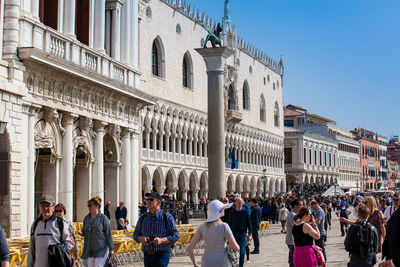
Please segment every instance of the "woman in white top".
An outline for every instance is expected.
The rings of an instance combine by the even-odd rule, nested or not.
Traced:
[[[280,209],[279,214],[279,221],[281,222],[281,226],[282,228],[281,233],[287,234],[286,233],[286,220],[289,213],[289,210],[284,206]]]
[[[226,253],[225,246],[226,240],[234,251],[239,251],[240,248],[236,241],[228,224],[221,221],[220,217],[224,215],[224,210],[232,206],[232,203],[228,204],[224,204],[218,200],[214,200],[208,204],[208,219],[199,226],[188,247],[188,252],[194,267],[198,267],[194,257],[193,250],[197,244],[203,238],[205,242],[205,250],[201,262],[201,266],[206,267],[230,267],[231,265]]]

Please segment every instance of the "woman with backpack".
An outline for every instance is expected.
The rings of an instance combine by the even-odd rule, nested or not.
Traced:
[[[364,204],[368,207],[369,211],[369,216],[367,222],[368,222],[376,228],[378,233],[378,253],[381,252],[383,241],[385,239],[386,231],[384,223],[384,218],[383,214],[377,207],[377,203],[375,199],[371,196],[367,196],[364,200]]]
[[[314,240],[318,240],[320,237],[320,233],[318,227],[315,222],[314,218],[311,213],[310,209],[307,207],[302,207],[299,212],[294,218],[296,223],[293,227],[292,232],[295,249],[294,251],[293,260],[295,267],[313,267],[319,265],[317,256],[314,251],[313,246]]]

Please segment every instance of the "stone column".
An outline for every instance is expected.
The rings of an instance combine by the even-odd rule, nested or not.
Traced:
[[[146,128],[145,132],[146,138],[146,146],[147,156],[149,159],[150,155],[150,131],[151,133],[150,129]]]
[[[94,15],[94,48],[104,53],[105,51],[104,47],[105,39],[105,0],[95,0]]]
[[[94,153],[95,161],[93,165],[93,171],[91,196],[100,196],[104,202],[104,164],[103,153],[104,155],[103,146],[103,141],[105,132],[104,128],[106,124],[99,121],[95,121],[94,125],[94,129],[96,133],[96,136],[94,142]]]
[[[76,13],[75,6],[76,0],[64,0],[64,10],[63,14],[64,18],[63,19],[63,33],[68,36],[72,38],[76,38],[75,31],[75,11]]]
[[[131,58],[130,51],[131,53],[131,48],[130,46],[134,45],[131,40],[132,40],[131,33],[132,35],[131,24],[131,2],[133,1],[125,1],[121,9],[121,28],[120,49],[121,53],[120,54],[121,58],[121,62],[128,65],[131,65]]]
[[[188,201],[186,200],[188,200],[187,195],[187,194],[189,190],[187,188],[183,188],[185,189],[182,189],[182,200]]]
[[[117,60],[120,60],[120,5],[116,5],[118,6],[113,9],[112,10],[112,20],[111,39],[111,57]]]
[[[120,182],[119,187],[120,197],[119,202],[124,201],[126,207],[128,211],[128,219],[130,219],[131,215],[129,211],[133,210],[132,209],[131,200],[131,165],[130,167],[131,161],[131,129],[124,128],[121,134],[122,138],[122,142],[121,151],[122,152],[121,159],[121,163]]]
[[[225,155],[224,151],[225,141],[224,94],[224,71],[226,59],[234,54],[234,50],[230,48],[223,47],[219,48],[201,48],[196,50],[203,58],[206,64],[208,80],[208,114],[214,114],[208,117],[208,138],[210,145],[209,149],[210,151],[208,159],[209,181],[209,195],[211,199],[225,197],[226,190],[225,186]]]
[[[73,149],[74,151],[73,142],[73,126],[74,120],[79,116],[72,114],[63,114],[63,126],[65,130],[62,140],[62,150],[63,156],[61,162],[59,190],[59,201],[65,205],[67,211],[66,218],[68,221],[72,221],[73,213],[73,168],[74,170],[73,161]]]
[[[36,156],[35,150],[34,131],[36,116],[39,112],[39,108],[30,107],[28,111],[28,143],[27,141],[28,149],[28,155],[27,186],[27,191],[26,206],[27,204],[26,211],[27,211],[26,222],[27,225],[21,227],[27,229],[26,233],[30,233],[30,229],[31,225],[35,218],[34,212],[35,210],[35,164]]]
[[[169,161],[170,141],[170,134],[171,136],[170,132],[165,132],[165,136],[166,142],[165,146],[166,150],[166,160]]]
[[[130,49],[132,49],[130,53],[131,61],[132,66],[137,68],[138,66],[139,68],[139,15],[139,4],[138,0],[132,0],[131,11],[131,41],[129,44]]]
[[[131,135],[131,188],[133,192],[131,194],[131,223],[136,224],[139,217],[138,209],[139,195],[139,189],[140,191],[139,184],[140,170],[139,155],[141,147],[140,146],[140,132],[133,131]]]
[[[39,0],[31,0],[31,14],[34,16],[32,17],[38,18],[39,16]]]

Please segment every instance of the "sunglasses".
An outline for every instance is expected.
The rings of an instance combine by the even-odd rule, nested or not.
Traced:
[[[56,213],[62,213],[64,211],[62,210],[55,210]]]
[[[88,204],[87,207],[90,208],[94,205],[91,204]]]
[[[147,198],[146,201],[150,201],[151,202],[155,200],[152,198]]]

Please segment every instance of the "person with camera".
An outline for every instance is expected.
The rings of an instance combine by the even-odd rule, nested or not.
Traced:
[[[149,212],[145,213],[139,217],[133,236],[133,239],[137,242],[142,243],[142,249],[144,253],[144,267],[164,267],[168,266],[171,252],[171,247],[179,238],[179,233],[172,215],[161,210],[162,197],[156,192],[146,193],[145,195]]]
[[[369,215],[369,209],[365,204],[360,204],[357,206],[358,212],[358,216],[356,222],[348,228],[348,232],[344,242],[345,248],[350,254],[350,261],[348,264],[349,267],[362,267],[374,266],[376,259],[376,255],[378,248],[378,236],[376,228],[366,221]]]

